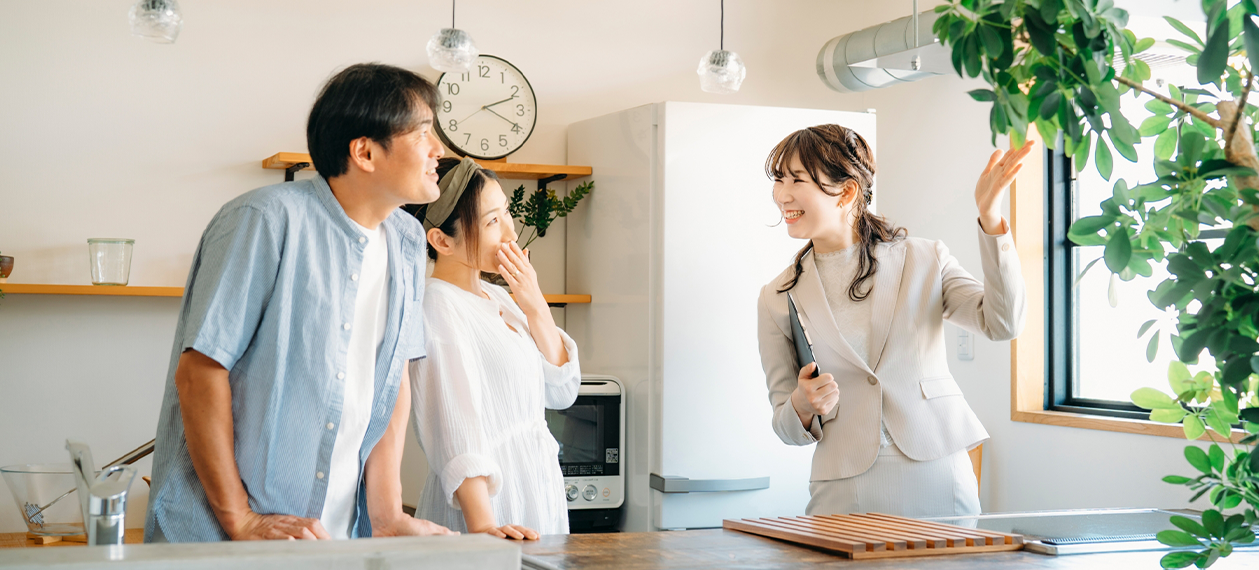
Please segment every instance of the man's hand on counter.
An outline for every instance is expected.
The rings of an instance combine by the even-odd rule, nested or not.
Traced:
[[[317,518],[306,518],[289,515],[262,515],[250,511],[242,516],[239,523],[227,532],[232,540],[286,540],[303,539],[310,540],[331,538]]]

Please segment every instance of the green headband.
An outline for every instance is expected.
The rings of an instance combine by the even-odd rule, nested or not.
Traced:
[[[439,181],[440,194],[437,200],[426,207],[423,224],[426,231],[442,226],[452,213],[461,197],[466,190],[471,177],[481,168],[473,159],[464,157],[460,163],[445,174]]]

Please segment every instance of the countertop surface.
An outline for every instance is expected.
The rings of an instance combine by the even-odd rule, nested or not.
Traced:
[[[1014,552],[853,561],[828,552],[730,530],[704,530],[543,536],[540,540],[521,543],[523,553],[562,569],[640,570],[711,569],[762,569],[766,570],[834,568],[887,569],[976,570],[1015,568],[1062,569],[1157,570],[1163,552],[1144,552],[1077,555],[1055,557],[1021,551]],[[1259,552],[1238,552],[1211,567],[1221,569],[1259,568]]]

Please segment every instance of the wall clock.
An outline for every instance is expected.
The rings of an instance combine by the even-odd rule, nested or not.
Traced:
[[[458,153],[480,159],[500,159],[519,149],[529,138],[536,124],[536,98],[529,82],[515,66],[503,59],[488,55],[481,55],[474,61],[470,71],[459,73],[443,73],[438,80],[441,102],[436,114],[438,134],[447,146]]]

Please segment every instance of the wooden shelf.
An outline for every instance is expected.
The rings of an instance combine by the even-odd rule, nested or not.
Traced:
[[[79,295],[130,296],[163,297],[183,297],[184,287],[103,286],[81,285],[18,284],[12,283],[0,283],[0,290],[7,294]],[[547,302],[552,305],[583,304],[591,303],[591,295],[556,294],[558,295],[544,295]]]
[[[503,179],[517,179],[536,180],[564,174],[567,180],[590,176],[593,168],[586,166],[552,165],[513,163],[493,161],[475,160],[483,167],[493,171]],[[311,163],[310,155],[305,153],[281,152],[266,158],[262,162],[262,168],[284,170],[298,163]],[[302,170],[314,169],[312,165]]]
[[[0,288],[6,295],[13,294],[75,295],[132,296],[159,297],[182,297],[184,289],[180,287],[115,286],[70,285],[30,284],[0,283]]]

